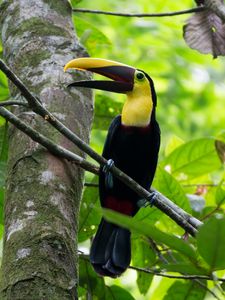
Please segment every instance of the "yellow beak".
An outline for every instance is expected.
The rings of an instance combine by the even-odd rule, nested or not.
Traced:
[[[64,71],[69,69],[86,70],[105,76],[113,80],[114,81],[81,81],[72,83],[68,86],[72,86],[87,87],[92,88],[114,92],[119,93],[125,93],[133,90],[134,80],[134,76],[136,69],[130,66],[117,62],[109,60],[96,58],[80,58],[69,61],[65,66]]]

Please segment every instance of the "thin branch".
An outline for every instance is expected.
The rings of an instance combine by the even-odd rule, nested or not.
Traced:
[[[25,106],[27,107],[27,103],[23,101],[9,100],[5,101],[0,102],[0,106],[10,106],[14,105]]]
[[[57,145],[47,138],[29,126],[22,121],[12,113],[5,108],[4,107],[0,107],[0,115],[10,122],[27,135],[33,140],[46,148],[53,154],[59,157],[64,158],[70,161],[73,161],[78,165],[86,170],[96,174],[98,173],[98,167],[88,162],[83,158],[62,147]]]
[[[193,280],[206,280],[215,281],[215,278],[205,275],[173,275],[164,273],[154,270],[137,267],[133,266],[129,266],[129,269],[131,269],[142,272],[155,275],[158,276],[170,278],[176,279]],[[225,278],[216,278],[217,281],[225,282]]]
[[[167,17],[179,15],[188,14],[196,12],[200,12],[206,9],[205,8],[204,6],[200,6],[202,7],[198,7],[190,9],[180,11],[161,13],[125,13],[113,12],[97,10],[86,9],[78,8],[73,8],[73,12],[76,13],[84,13],[99,14],[115,16],[122,17],[137,17],[141,18],[146,17]]]
[[[220,184],[215,184],[211,183],[213,184],[203,183],[197,183],[195,184],[181,184],[182,187],[202,187],[200,186],[207,187],[218,187],[219,185]],[[225,185],[224,183],[223,185]]]
[[[94,183],[86,182],[85,181],[84,186],[91,187],[93,187],[98,188],[99,186],[99,184],[98,183]]]
[[[150,244],[150,246],[155,253],[163,263],[167,264],[168,262],[167,260],[163,255],[159,249],[156,243],[152,238],[148,238],[148,240]]]
[[[225,282],[225,278],[216,278],[216,279],[213,277],[205,275],[176,275],[166,274],[166,273],[155,270],[147,269],[139,267],[133,266],[129,266],[128,268],[139,272],[143,272],[148,274],[152,274],[156,276],[165,277],[173,279],[177,279],[192,280],[196,279],[198,280],[202,280],[218,281]],[[89,262],[89,255],[85,254],[82,251],[78,250],[79,254],[79,258],[80,258]]]
[[[166,214],[176,222],[180,226],[189,233],[194,236],[197,232],[198,227],[203,223],[187,213],[167,198],[160,193],[152,189],[148,191],[138,184],[131,178],[115,166],[112,166],[110,172],[137,193],[140,197],[146,199],[148,202],[152,197],[152,193],[155,192],[154,205]],[[74,133],[69,129],[65,126],[56,118],[45,108],[41,105],[40,101],[31,94],[31,93],[15,74],[11,71],[5,63],[0,59],[0,68],[13,83],[17,86],[28,102],[30,106],[35,112],[41,116],[78,147],[96,161],[103,167],[107,162],[105,158],[101,156],[91,148]]]

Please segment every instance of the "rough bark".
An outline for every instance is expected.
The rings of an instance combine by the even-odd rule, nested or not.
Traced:
[[[65,161],[61,161],[49,153],[22,133],[11,126],[9,132],[9,140],[10,146],[8,164],[8,172],[5,205],[5,227],[3,257],[1,275],[1,284],[0,299],[36,299],[77,299],[77,284],[78,280],[77,265],[77,232],[79,208],[83,183],[84,171]],[[71,18],[71,7],[67,0],[12,0],[3,2],[1,9],[2,40],[4,51],[4,58],[14,71],[28,87],[47,107],[58,118],[79,135],[83,140],[88,141],[93,108],[91,93],[87,90],[82,93],[75,90],[69,92],[66,87],[67,83],[71,80],[70,75],[63,73],[63,66],[69,59],[86,54],[76,38]],[[42,119],[30,111],[21,108],[14,111],[22,119],[47,136],[67,148],[81,154],[74,146],[61,136]],[[10,87],[12,96],[18,100],[22,97],[12,85]],[[86,74],[78,76],[85,78]]]

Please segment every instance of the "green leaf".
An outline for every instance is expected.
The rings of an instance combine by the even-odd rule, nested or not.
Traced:
[[[98,49],[99,48],[103,47],[107,47],[111,45],[111,43],[107,37],[107,36],[102,33],[98,28],[92,25],[92,24],[81,18],[73,15],[73,19],[76,30],[82,44],[86,47],[88,51],[91,56],[94,56]]]
[[[161,231],[155,227],[143,221],[136,221],[134,218],[130,217],[124,215],[111,210],[105,209],[104,208],[103,213],[104,217],[113,223],[117,224],[124,227],[137,232],[146,236],[150,237],[154,240],[159,243],[162,243],[175,250],[176,250],[191,259],[195,259],[196,255],[195,251],[192,248],[192,247],[182,240],[174,236],[168,234]]]
[[[135,300],[129,292],[121,287],[115,285],[109,286],[105,285],[104,279],[96,274],[87,259],[81,257],[79,263],[80,261],[79,271],[80,269],[79,276],[79,285],[84,289],[90,293],[92,297],[95,296],[99,299],[104,300],[113,300],[117,299],[122,300]],[[82,289],[81,292],[83,293]]]
[[[121,287],[117,285],[107,286],[107,291],[105,300],[135,300],[135,299],[128,291]]]
[[[155,207],[151,207],[147,206],[148,207],[142,208],[140,209],[134,217],[135,220],[137,221],[141,221],[145,220],[146,224],[148,223],[149,224],[153,225],[158,221],[159,221],[162,216],[164,215],[160,210]]]
[[[221,167],[221,163],[217,154],[215,147],[215,139],[211,138],[202,138],[197,140],[193,140],[184,144],[177,148],[163,161],[163,166],[168,165],[170,168],[172,174],[177,176],[180,175],[182,179],[192,178],[217,170]]]
[[[207,290],[195,282],[193,281],[189,281],[183,282],[176,280],[171,286],[168,290],[167,293],[163,299],[164,300],[201,300],[205,297]],[[201,282],[206,284],[205,281],[201,281]]]
[[[208,220],[205,224],[201,226],[197,235],[197,243],[198,249],[200,254],[208,264],[210,266],[210,270],[213,271],[217,270],[221,270],[225,268],[225,218],[220,215],[216,215]]]
[[[106,294],[104,281],[103,277],[99,277],[94,271],[88,260],[88,259],[80,257],[79,262],[79,285],[87,291],[92,295],[94,295],[98,297],[98,299],[108,299],[104,297]]]
[[[6,100],[9,96],[8,82],[7,79],[6,75],[1,71],[0,72],[0,101]]]
[[[190,212],[191,210],[189,202],[181,186],[177,180],[170,174],[163,169],[159,167],[158,166],[157,170],[153,185],[154,185],[154,187],[180,207],[184,209],[185,211]]]
[[[132,262],[134,266],[136,266],[144,268],[148,268],[156,264],[156,255],[155,253],[150,246],[150,244],[146,242],[146,241],[136,237],[137,238],[132,238]],[[153,274],[149,274],[139,271],[137,271],[137,283],[140,293],[145,295],[148,291],[151,284],[153,278]]]
[[[108,129],[113,118],[117,115],[121,113],[122,109],[122,103],[118,101],[117,101],[109,96],[102,95],[100,94],[96,94],[95,101],[95,108],[94,119],[93,128],[98,129],[104,130],[108,130]]]
[[[78,238],[79,242],[82,242],[88,239],[94,235],[98,226],[100,222],[100,216],[95,212],[94,207],[99,207],[99,192],[97,187],[86,187],[83,194],[83,198],[81,204],[79,219],[79,233]],[[92,183],[96,183],[97,179],[96,175],[92,181]]]
[[[204,269],[197,266],[196,266],[189,261],[190,262],[182,263],[172,263],[164,264],[160,265],[160,267],[168,272],[177,272],[182,274],[186,274],[193,275],[193,274],[198,275],[208,275],[208,274],[207,270]]]
[[[184,141],[182,139],[175,135],[173,135],[168,142],[165,148],[165,155],[167,156],[172,152],[178,147],[184,143]]]
[[[81,2],[83,0],[70,0],[72,7],[73,7],[77,6],[75,5]]]
[[[219,206],[223,205],[225,202],[225,190],[223,184],[225,183],[223,182],[217,187],[215,196],[216,200],[216,204]]]

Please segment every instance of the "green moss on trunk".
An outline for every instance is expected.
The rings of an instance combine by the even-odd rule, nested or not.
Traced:
[[[5,226],[4,249],[0,282],[0,299],[28,299],[52,299],[77,299],[78,270],[77,263],[77,239],[79,207],[82,192],[84,172],[74,165],[56,158],[14,128],[10,127],[10,147],[8,167],[7,189],[4,213],[5,217]],[[80,46],[73,30],[71,15],[71,8],[68,1],[37,1],[22,0],[18,1],[5,1],[2,13],[2,38],[4,50],[4,58],[14,71],[34,94],[57,116],[83,139],[88,142],[92,116],[92,94],[88,91],[78,95],[68,92],[65,87],[71,79],[69,74],[64,74],[63,67],[67,60],[84,53],[84,49]],[[26,122],[56,142],[81,155],[81,152],[59,134],[44,120],[28,110],[17,108],[14,112]],[[21,96],[17,89],[11,86],[11,94],[19,100]]]

